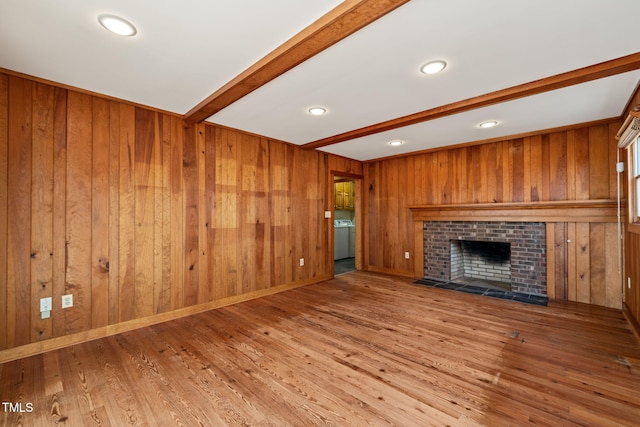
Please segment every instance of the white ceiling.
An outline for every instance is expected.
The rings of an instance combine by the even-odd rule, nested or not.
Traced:
[[[367,126],[639,52],[640,0],[446,0],[413,0],[211,116],[208,121],[300,145]],[[341,2],[334,0],[269,0],[202,1],[114,0],[108,2],[93,0],[2,0],[0,7],[0,67],[181,114],[187,111]],[[323,150],[362,161],[403,153],[620,116],[640,78],[639,69],[577,85],[326,146]],[[96,19],[102,12],[122,16],[138,26],[138,35],[126,39],[104,31]],[[440,75],[426,76],[417,71],[421,65],[433,59],[445,59],[449,65]],[[312,117],[305,110],[317,104],[327,108],[328,115]],[[477,123],[490,119],[499,120],[500,126],[489,130],[478,129]],[[394,149],[386,144],[390,139],[402,139],[407,143]]]

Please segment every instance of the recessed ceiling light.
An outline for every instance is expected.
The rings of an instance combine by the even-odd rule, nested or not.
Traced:
[[[327,111],[325,108],[321,107],[311,107],[313,108],[309,108],[308,112],[312,115],[318,116],[321,115],[325,114]]]
[[[124,19],[114,15],[104,14],[98,17],[99,23],[106,29],[118,35],[125,36],[134,36],[137,32],[136,28],[129,22]]]
[[[404,144],[404,141],[400,140],[393,140],[388,142],[388,145],[393,146],[399,146]]]
[[[483,122],[478,125],[481,128],[485,128],[483,129],[491,128],[497,125],[498,123],[497,121],[493,120],[489,121],[487,121]]]
[[[441,71],[445,68],[447,64],[445,61],[441,60],[435,60],[437,61],[432,61],[423,65],[420,69],[421,72],[425,74],[435,74]]]

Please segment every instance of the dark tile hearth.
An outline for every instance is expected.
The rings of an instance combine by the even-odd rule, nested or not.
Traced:
[[[419,279],[413,283],[438,288],[462,292],[478,295],[515,301],[530,304],[545,306],[548,304],[548,297],[543,295],[536,295],[510,291],[506,291],[498,289],[490,289],[482,287],[449,282],[443,282],[430,279]]]

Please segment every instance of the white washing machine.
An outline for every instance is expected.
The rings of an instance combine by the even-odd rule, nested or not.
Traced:
[[[347,258],[351,256],[355,256],[355,250],[353,251],[354,255],[350,255],[350,230],[354,228],[352,222],[349,220],[334,220],[334,260],[337,260]]]

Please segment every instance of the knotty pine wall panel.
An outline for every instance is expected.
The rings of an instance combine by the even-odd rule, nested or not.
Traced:
[[[162,189],[158,184],[157,179],[159,147],[158,132],[158,115],[154,112],[136,107],[135,116],[134,185],[135,191],[134,204],[135,208],[134,219],[135,223],[134,240],[135,277],[134,284],[134,318],[142,318],[154,314],[154,291],[156,286],[161,286],[158,277],[157,271],[160,260],[161,252],[157,250],[157,239],[156,230],[162,230],[162,222],[156,221],[162,212],[157,212],[160,207],[156,205],[156,193]]]
[[[31,250],[30,246],[31,230],[25,226],[25,219],[30,217],[32,212],[31,184],[32,128],[32,106],[33,86],[19,79],[9,78],[9,103],[16,107],[9,115],[8,128],[11,136],[8,151],[7,183],[8,187],[8,234],[7,239],[8,253],[7,264],[7,283],[13,284],[7,291],[7,313],[16,317],[20,307],[28,307],[21,315],[21,320],[14,330],[8,330],[8,345],[20,345],[31,341],[32,335],[31,321],[34,317],[29,303],[33,292],[31,280]]]
[[[124,105],[120,109],[117,141],[113,141],[119,148],[118,167],[119,189],[118,198],[109,201],[114,204],[118,201],[119,206],[117,230],[113,228],[112,233],[117,233],[118,245],[118,258],[110,257],[110,277],[112,269],[111,263],[117,262],[118,264],[115,270],[118,276],[118,289],[115,300],[109,302],[110,307],[117,303],[119,316],[116,321],[126,321],[134,319],[135,303],[134,284],[135,278],[135,185],[134,176],[135,166],[134,162],[135,144],[135,108]]]
[[[622,283],[619,257],[617,223],[548,223],[547,232],[551,234],[554,244],[547,249],[548,268],[552,270],[548,276],[548,293],[550,297],[616,308],[621,308],[622,294]]]
[[[183,152],[183,180],[184,202],[184,236],[183,259],[184,267],[183,286],[184,298],[179,307],[196,305],[198,301],[199,289],[199,236],[200,219],[199,214],[199,196],[200,192],[198,187],[199,181],[198,171],[199,169],[197,151],[197,136],[202,130],[195,127],[185,129]]]
[[[52,296],[50,283],[52,276],[53,261],[52,256],[53,223],[52,219],[53,205],[53,175],[54,117],[54,87],[38,84],[33,87],[33,103],[32,112],[33,122],[40,125],[33,127],[32,136],[32,155],[33,161],[38,167],[31,169],[32,190],[31,195],[31,275],[32,279],[31,294],[31,300],[38,300],[43,297]],[[38,310],[31,312],[31,340],[39,339],[40,335],[50,334],[52,323],[51,319],[41,319]]]
[[[9,76],[0,73],[0,350],[8,347],[8,329],[6,325],[7,316],[9,309],[7,305],[8,289],[7,285],[8,281],[8,169],[8,120],[9,112],[8,108],[9,102]]]
[[[614,121],[610,123],[582,127],[472,146],[461,147],[365,163],[365,186],[368,190],[365,249],[366,261],[369,269],[415,276],[421,275],[415,264],[404,259],[404,251],[414,251],[421,236],[412,231],[412,214],[407,207],[414,205],[554,201],[566,200],[615,199],[616,193],[615,155],[616,147],[615,134],[622,122]],[[620,308],[621,292],[615,224],[575,223],[569,216],[558,232],[575,234],[573,246],[560,248],[564,253],[557,259],[570,266],[570,271],[557,273],[566,279],[561,283],[553,283],[553,292],[572,300]]]
[[[91,325],[92,316],[91,312],[92,290],[91,286],[93,263],[91,247],[92,243],[92,145],[93,131],[92,108],[93,100],[90,95],[74,92],[70,92],[68,96],[67,123],[67,134],[66,192],[65,196],[66,208],[66,246],[67,256],[65,276],[65,293],[74,294],[74,310],[65,310],[65,332],[70,333],[84,331],[87,325]],[[29,301],[32,307],[36,307],[33,301]]]
[[[53,179],[53,203],[52,222],[53,226],[52,245],[52,273],[51,292],[53,301],[60,301],[65,292],[65,274],[67,258],[66,240],[66,204],[67,172],[66,168],[67,158],[67,116],[68,94],[66,90],[55,88],[54,117]],[[53,303],[51,336],[60,336],[65,334],[65,321],[60,305]]]
[[[640,335],[640,224],[628,224],[628,213],[626,208],[624,213],[625,221],[625,267],[623,284],[626,308],[635,321],[636,332]],[[620,159],[626,162],[626,172],[623,174],[622,187],[624,194],[627,194],[629,166],[627,162],[627,150],[621,150]],[[637,88],[630,100],[626,114],[640,104],[640,88]]]
[[[271,278],[270,285],[273,286],[279,283],[286,283],[287,272],[290,259],[288,255],[289,250],[287,244],[287,231],[291,226],[291,216],[288,214],[291,201],[291,195],[288,190],[287,167],[286,155],[289,148],[282,144],[269,144],[269,162],[270,202],[269,213],[272,220],[270,223],[270,234],[271,238],[269,244],[271,254],[270,259],[270,264]]]
[[[627,231],[625,235],[625,278],[624,283],[625,303],[626,307],[636,322],[636,324],[640,324],[640,237],[640,233],[636,230],[635,232]],[[629,280],[631,284],[630,289],[628,286]],[[640,329],[636,332],[640,333]]]
[[[363,176],[363,164],[362,162],[336,155],[330,154],[328,156],[328,167],[330,171],[337,172],[336,176],[342,173],[349,175],[354,175]]]
[[[329,223],[322,213],[329,207],[329,168],[362,174],[361,163],[210,125],[186,126],[177,116],[0,72],[0,360],[5,360],[258,296],[329,278],[333,260],[330,252]],[[40,319],[39,299],[53,296],[53,308],[50,319]],[[74,307],[62,310],[61,296],[73,293]]]
[[[163,147],[169,146],[166,151],[168,156],[170,197],[169,206],[170,238],[170,275],[169,279],[170,299],[170,306],[166,311],[172,311],[185,306],[184,291],[184,285],[185,265],[184,261],[185,233],[185,206],[183,161],[185,133],[181,121],[172,116],[169,120],[164,121],[163,132]]]

